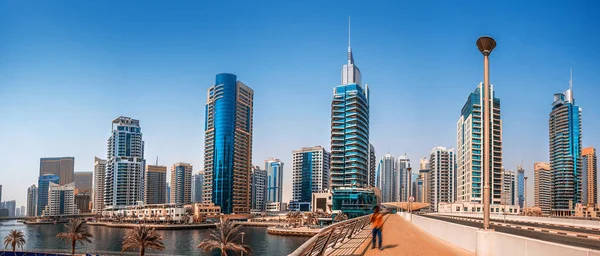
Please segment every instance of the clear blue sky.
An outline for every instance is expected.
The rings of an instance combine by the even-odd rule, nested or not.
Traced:
[[[286,163],[284,200],[291,198],[291,151],[304,146],[323,145],[329,149],[331,89],[340,83],[340,68],[346,61],[348,16],[352,16],[352,43],[356,62],[371,90],[371,139],[379,157],[388,152],[397,155],[407,153],[416,167],[420,156],[428,155],[434,146],[456,147],[456,123],[468,95],[483,78],[482,57],[474,43],[480,35],[492,35],[499,43],[491,58],[491,80],[502,102],[504,167],[514,170],[523,160],[528,176],[533,176],[533,162],[548,160],[548,118],[554,93],[568,89],[569,68],[573,68],[575,101],[583,108],[583,146],[600,146],[600,103],[597,99],[600,94],[600,53],[596,45],[600,40],[600,5],[594,1],[497,1],[492,5],[490,1],[424,1],[418,4],[413,1],[256,1],[214,1],[0,1],[0,182],[3,186],[3,200],[17,199],[19,205],[26,205],[26,188],[37,181],[40,157],[74,156],[76,170],[92,170],[94,156],[106,158],[106,141],[110,134],[111,121],[121,114],[141,120],[146,146],[146,158],[151,163],[160,155],[160,164],[169,165],[179,161],[190,162],[199,170],[203,161],[203,130],[206,89],[213,84],[215,73],[230,72],[255,90],[253,163],[262,166],[267,157],[277,157]],[[529,202],[533,201],[533,182],[529,186]]]

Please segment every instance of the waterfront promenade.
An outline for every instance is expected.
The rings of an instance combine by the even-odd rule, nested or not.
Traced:
[[[217,225],[213,223],[207,223],[201,224],[197,223],[191,224],[162,224],[144,223],[148,226],[157,230],[173,230],[196,229],[204,229],[213,228]],[[141,224],[133,223],[105,222],[90,222],[92,221],[86,223],[91,226],[102,226],[114,228],[128,228],[132,229]],[[240,221],[239,224],[245,226],[267,227],[271,227],[281,225],[281,223],[273,222],[244,222]]]
[[[366,228],[361,232],[334,249],[328,250],[327,255],[335,256],[342,255],[366,255],[391,256],[395,255],[418,256],[470,256],[474,254],[432,236],[405,220],[400,216],[396,214],[391,214],[386,216],[383,228],[383,246],[384,250],[375,249],[371,249],[371,227]]]

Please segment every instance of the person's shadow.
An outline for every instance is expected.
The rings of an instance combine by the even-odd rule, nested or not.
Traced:
[[[386,245],[382,247],[382,250],[390,249],[394,248],[398,246],[398,244],[395,244],[391,245]]]

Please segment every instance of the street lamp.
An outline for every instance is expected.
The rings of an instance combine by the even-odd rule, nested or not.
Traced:
[[[490,110],[491,106],[490,102],[489,81],[489,55],[496,46],[496,41],[492,38],[488,36],[481,36],[476,42],[477,47],[484,57],[484,83],[483,94],[484,94],[482,110],[483,118],[483,123],[482,127],[484,131],[483,141],[484,147],[483,155],[484,179],[484,193],[483,197],[484,207],[484,214],[483,227],[485,230],[489,229],[490,215],[490,164],[490,152],[489,147],[490,141]]]
[[[241,242],[243,246],[243,242],[244,238],[243,240],[245,233],[246,232],[240,232],[240,234],[242,237]],[[241,251],[241,256],[243,256],[243,251]]]

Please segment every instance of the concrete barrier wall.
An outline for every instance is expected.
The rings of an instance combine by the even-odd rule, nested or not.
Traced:
[[[545,223],[562,225],[573,226],[577,226],[593,228],[600,228],[600,221],[589,220],[573,219],[560,218],[542,217],[523,216],[517,215],[503,215],[493,214],[489,217],[493,220],[502,220],[506,217],[507,220],[522,221]],[[460,216],[471,217],[476,217],[481,218],[484,216],[482,214],[472,213],[436,213],[440,215]]]
[[[600,251],[548,242],[514,235],[497,232],[487,233],[484,242],[486,247],[485,256],[504,256],[509,255],[540,256],[600,256]],[[477,238],[479,229],[416,215],[412,215],[412,224],[418,227],[428,233],[440,239],[473,253],[477,253]],[[410,214],[406,213],[399,213],[405,220],[410,221]]]

